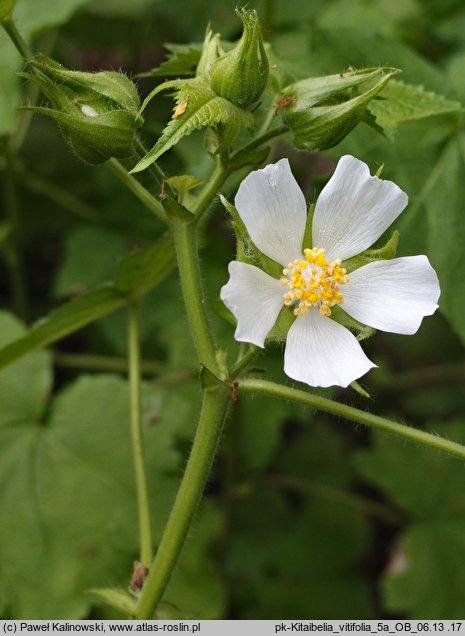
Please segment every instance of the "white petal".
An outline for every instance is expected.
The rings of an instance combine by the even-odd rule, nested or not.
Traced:
[[[437,303],[440,293],[438,278],[426,256],[414,256],[394,259],[389,261],[375,261],[349,273],[349,281],[340,289],[345,299],[341,307],[356,320],[380,330],[402,334],[412,334],[417,331],[424,316],[433,314],[438,307]]]
[[[306,383],[312,386],[328,387],[334,385],[345,387],[375,366],[366,356],[354,335],[347,329],[330,318],[320,315],[317,309],[310,309],[306,314],[297,318],[288,332],[285,354],[285,362],[284,371],[289,377]]]
[[[302,243],[306,224],[307,208],[304,196],[293,176],[287,159],[283,159],[274,164],[270,164],[263,169],[252,172],[241,184],[235,198],[235,205],[246,227],[253,242],[264,254],[286,267],[293,259],[302,257]]]
[[[407,205],[408,197],[397,185],[390,181],[384,181],[375,176],[371,176],[367,164],[347,154],[341,158],[333,175],[321,193],[317,201],[314,214],[312,228],[313,245],[325,249],[329,262],[337,258],[346,259],[358,254],[372,245],[394,221]]]
[[[265,338],[275,323],[283,304],[283,290],[278,279],[274,279],[257,267],[233,260],[229,265],[230,280],[221,290],[220,297],[233,314],[237,320],[237,326],[235,334],[235,340],[251,343],[263,348]]]

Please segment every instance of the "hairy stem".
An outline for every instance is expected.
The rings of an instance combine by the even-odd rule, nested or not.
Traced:
[[[395,435],[416,443],[436,449],[465,461],[465,446],[430,433],[413,428],[329,399],[269,381],[258,379],[246,379],[240,381],[237,389],[239,393],[259,393],[275,397],[294,401],[337,416],[355,422]]]
[[[138,507],[139,527],[140,562],[145,565],[150,565],[152,558],[152,535],[146,466],[144,454],[144,444],[142,426],[141,397],[141,373],[139,337],[139,312],[137,303],[133,301],[128,305],[128,336],[129,370],[130,420],[130,425]]]
[[[135,614],[135,619],[151,619],[167,585],[184,543],[193,517],[205,485],[216,450],[228,404],[229,392],[223,388],[217,388],[212,390],[204,390],[202,409],[198,426],[190,456],[170,517],[168,521],[156,556],[152,565],[149,576],[145,582]]]
[[[173,225],[173,233],[177,255],[179,272],[186,310],[193,339],[200,363],[217,375],[221,375],[218,366],[213,339],[209,329],[205,303],[205,297],[201,282],[196,243],[196,229],[194,223],[188,224],[181,223]]]

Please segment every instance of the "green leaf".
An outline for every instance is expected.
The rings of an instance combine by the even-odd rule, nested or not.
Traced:
[[[202,48],[202,44],[191,44],[187,45],[171,44],[164,44],[165,48],[169,51],[168,58],[158,67],[147,72],[139,74],[138,77],[160,77],[164,78],[172,76],[178,77],[194,75],[197,66],[200,60]]]
[[[0,428],[0,475],[1,479],[0,506],[10,512],[0,526],[0,583],[6,604],[16,618],[72,619],[86,617],[93,600],[87,589],[108,585],[110,580],[121,586],[129,582],[134,558],[137,554],[137,515],[131,459],[128,420],[128,382],[109,376],[80,378],[54,400],[47,418],[40,419],[40,405],[34,417],[25,418],[21,400],[17,401],[18,416],[15,423]],[[179,467],[179,456],[175,450],[171,422],[161,422],[155,427],[150,425],[150,411],[144,410],[144,433],[150,470],[151,490],[158,494],[150,503],[157,541],[170,507],[175,484],[165,473]],[[17,390],[25,400],[35,381],[28,385],[20,375],[17,379]],[[22,571],[21,586],[16,586],[18,571]],[[146,388],[145,396],[154,395],[155,389]]]
[[[95,227],[86,225],[77,227],[67,236],[64,251],[63,263],[57,275],[54,287],[55,294],[60,297],[79,294],[107,282],[113,278],[116,263],[128,250],[127,242],[120,232],[113,231],[108,228]],[[82,254],[86,255],[84,260]]]
[[[93,600],[88,588],[107,587],[97,591],[121,610],[132,599],[120,588],[109,590],[108,585],[127,587],[131,576],[132,563],[138,552],[137,514],[128,420],[128,382],[112,376],[82,377],[57,396],[45,411],[51,384],[49,357],[44,352],[32,355],[0,374],[0,397],[3,419],[0,428],[0,507],[10,512],[0,526],[0,586],[3,606],[16,618],[83,618],[88,615]],[[172,503],[182,463],[177,447],[181,435],[189,442],[193,434],[192,424],[199,409],[197,381],[165,388],[143,385],[143,425],[151,493],[150,509],[153,516],[154,542],[158,542]],[[165,597],[199,618],[219,618],[224,611],[225,595],[220,572],[212,557],[212,543],[218,541],[222,517],[211,506],[198,512],[196,525]],[[0,314],[0,340],[12,340],[24,331],[15,319]],[[17,586],[18,568],[22,573],[21,586]],[[4,408],[11,402],[11,410]]]
[[[104,287],[74,299],[53,311],[45,318],[36,323],[27,334],[8,345],[0,349],[0,370],[32,351],[45,347],[52,343],[57,341],[125,305],[128,299],[112,287]]]
[[[462,617],[465,600],[465,578],[462,565],[465,558],[465,501],[463,495],[465,487],[465,475],[462,462],[425,448],[412,449],[386,436],[375,435],[373,449],[359,452],[356,458],[356,465],[362,477],[381,490],[385,496],[407,513],[410,521],[398,539],[393,556],[386,570],[382,588],[386,606],[391,611],[406,614],[413,619],[456,619]],[[439,421],[430,425],[430,430],[445,437],[465,442],[464,425],[463,419],[450,422]]]
[[[123,293],[133,297],[139,297],[143,295],[160,283],[169,275],[174,268],[176,263],[176,259],[174,246],[171,235],[166,234],[164,237],[144,247],[138,251],[125,257],[120,261],[115,278],[115,284],[117,289]]]
[[[427,526],[420,524],[413,524],[404,532],[394,550],[394,555],[383,580],[381,588],[387,609],[394,613],[400,613],[414,619],[446,620],[463,619],[463,604],[465,600],[465,574],[462,565],[465,554],[465,526],[464,519],[452,519],[448,521],[432,522]]]
[[[465,190],[463,179],[465,172],[465,136],[463,132],[452,138],[437,159],[437,163],[432,170],[429,184],[431,188],[424,204],[427,212],[429,234],[428,239],[429,255],[440,280],[441,292],[439,303],[442,312],[460,338],[465,344],[465,278],[457,273],[463,270],[463,246],[465,242],[465,225],[463,221],[463,205]]]
[[[254,122],[252,115],[229,102],[225,99],[218,96],[200,80],[180,80],[165,83],[156,88],[144,102],[141,111],[145,108],[149,100],[159,92],[168,88],[173,88],[177,90],[175,98],[176,106],[172,119],[168,124],[156,144],[138,164],[132,169],[131,173],[140,172],[148,167],[170,148],[176,144],[185,136],[190,134],[194,131],[210,126],[218,127],[220,143],[215,152],[220,152],[232,143],[242,129],[252,127]]]
[[[0,369],[10,364],[30,352],[47,346],[126,305],[129,297],[138,297],[145,294],[164,279],[173,270],[175,263],[174,247],[170,236],[166,236],[136,253],[128,255],[121,261],[116,274],[115,284],[98,288],[72,300],[53,311],[45,318],[36,323],[27,334],[8,345],[0,349]]]
[[[1,404],[0,417],[0,426],[32,420],[40,416],[47,406],[47,395],[51,388],[52,380],[49,354],[45,352],[37,352],[24,359],[15,363],[0,373],[0,400]],[[0,346],[5,347],[25,336],[26,330],[16,317],[6,312],[0,312]]]
[[[383,91],[383,99],[372,101],[368,107],[369,111],[374,115],[377,123],[388,137],[393,138],[400,124],[407,122],[439,115],[464,112],[464,108],[459,102],[451,101],[440,95],[425,90],[423,86],[413,86],[400,81],[392,80]]]
[[[254,480],[252,475],[234,504],[234,528],[228,558],[228,568],[234,605],[239,610],[239,619],[258,619],[264,616],[270,619],[329,619],[338,616],[366,619],[374,615],[369,587],[356,567],[369,545],[369,529],[363,514],[352,506],[348,488],[350,476],[347,460],[348,447],[342,436],[323,423],[314,421],[310,413],[305,413],[305,421],[311,425],[305,428],[293,417],[292,435],[276,449],[275,462]],[[266,434],[261,417],[246,425],[262,429],[262,436]],[[326,495],[337,493],[338,498]]]
[[[166,181],[178,194],[181,201],[183,199],[185,194],[191,190],[196,188],[205,183],[205,179],[200,179],[190,175],[180,175],[167,178]]]

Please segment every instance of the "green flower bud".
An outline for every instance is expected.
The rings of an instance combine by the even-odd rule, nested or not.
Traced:
[[[243,9],[237,12],[243,23],[243,34],[237,46],[231,51],[220,57],[212,66],[210,85],[213,91],[218,95],[243,108],[249,108],[255,105],[260,98],[267,85],[269,73],[269,64],[264,48],[259,20],[255,11],[248,11]]]
[[[120,158],[130,156],[135,152],[133,142],[135,132],[142,122],[138,115],[140,101],[134,84],[125,76],[119,73],[107,71],[95,73],[88,73],[68,70],[52,60],[42,57],[40,61],[30,61],[29,65],[35,72],[21,74],[37,84],[47,96],[54,108],[34,107],[27,107],[27,109],[52,117],[57,121],[63,134],[80,158],[89,163],[95,164],[103,162],[112,157]]]
[[[211,29],[210,25],[208,25],[204,40],[200,59],[197,66],[196,73],[196,77],[199,77],[208,80],[210,76],[210,71],[213,64],[218,58],[220,53],[220,38],[219,34],[214,34]]]
[[[323,77],[302,80],[286,88],[277,103],[276,108],[283,111],[283,121],[294,134],[295,144],[299,147],[315,150],[323,150],[338,144],[366,115],[366,109],[371,100],[375,98],[397,70],[392,68],[373,68],[358,71],[354,71]]]

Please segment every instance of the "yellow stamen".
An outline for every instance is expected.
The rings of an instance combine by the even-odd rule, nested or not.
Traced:
[[[296,305],[293,311],[295,315],[303,315],[313,306],[318,307],[320,314],[328,317],[331,313],[331,307],[343,303],[344,299],[338,287],[347,283],[349,279],[346,269],[341,266],[341,258],[329,263],[327,262],[324,249],[315,247],[311,249],[304,249],[305,260],[296,259],[283,270],[283,278],[279,281],[283,287],[287,286],[289,291],[285,291],[283,303],[287,306]]]

